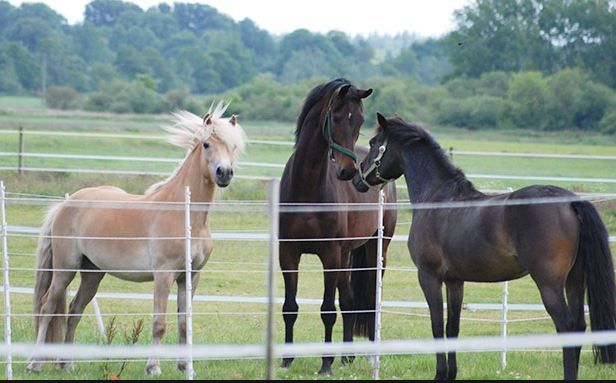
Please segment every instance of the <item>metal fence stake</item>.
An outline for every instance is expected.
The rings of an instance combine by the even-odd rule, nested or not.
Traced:
[[[1,233],[2,241],[3,263],[4,302],[5,304],[5,345],[10,348],[12,342],[11,335],[11,315],[10,294],[9,271],[8,237],[7,231],[6,208],[5,186],[3,181],[0,181],[0,210],[2,230]],[[6,355],[5,378],[8,380],[13,380],[12,357],[11,353]]]

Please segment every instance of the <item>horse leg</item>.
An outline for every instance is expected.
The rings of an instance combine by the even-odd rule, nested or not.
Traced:
[[[186,344],[187,334],[186,320],[187,322],[186,311],[187,304],[186,297],[186,285],[185,274],[177,279],[177,288],[178,286],[177,299],[178,327],[179,341],[180,345]],[[193,298],[199,281],[200,273],[198,272],[192,272],[192,294],[191,299]],[[176,365],[177,369],[182,372],[186,371],[187,361],[183,359],[179,359]]]
[[[53,316],[61,313],[65,314],[64,310],[66,297],[66,290],[76,273],[75,271],[54,271],[51,283],[48,290],[43,298],[44,302],[41,307],[40,312],[35,314],[40,315],[36,344],[42,344],[48,341],[61,341],[61,336],[66,324],[66,318]],[[33,358],[28,363],[27,369],[32,372],[37,372],[41,370],[41,361]],[[57,269],[71,269],[71,267],[58,266]]]
[[[65,343],[70,344],[74,342],[76,328],[86,307],[96,294],[100,283],[105,275],[105,272],[100,272],[82,271],[80,285],[76,295],[69,305],[69,314],[67,323],[67,327],[65,339]],[[94,270],[99,269],[88,261],[85,261],[87,258],[84,257],[84,261],[81,266],[89,270]],[[61,363],[62,367],[70,370],[74,367],[73,362],[69,360]],[[89,262],[92,267],[88,266],[84,266]]]
[[[324,287],[323,302],[321,306],[321,318],[325,328],[324,342],[331,343],[332,339],[333,327],[336,321],[336,312],[335,299],[336,287],[338,284],[338,269],[340,269],[340,251],[339,247],[334,247],[324,250],[319,256],[323,264],[324,270]],[[332,371],[331,366],[334,360],[334,355],[324,355],[322,358],[322,365],[319,371],[320,375],[331,375]]]
[[[583,262],[578,258],[568,276],[566,282],[566,289],[567,301],[570,313],[571,313],[573,322],[573,331],[585,333],[586,325],[584,311],[584,298],[585,282]],[[577,376],[579,365],[581,346],[573,348],[574,352],[574,370],[572,373]]]
[[[459,333],[460,315],[462,306],[464,289],[464,281],[446,281],[447,301],[447,308],[448,316],[447,314],[446,334],[447,338],[457,338]],[[448,369],[447,380],[455,380],[457,373],[457,367],[456,352],[448,352]]]
[[[419,282],[430,310],[432,332],[435,339],[439,339],[444,337],[443,314],[442,280],[431,272],[420,269],[418,275]],[[436,353],[436,371],[435,380],[443,380],[447,379],[447,370],[446,357],[444,353]]]
[[[281,242],[279,246],[279,258],[281,270],[283,275],[285,290],[285,300],[282,308],[285,325],[285,343],[293,343],[294,327],[298,314],[298,305],[296,300],[298,281],[298,270],[301,253],[293,246],[287,243]],[[295,358],[288,356],[283,358],[282,368],[289,368]]]
[[[551,317],[558,333],[567,332],[574,330],[574,325],[572,317],[564,297],[564,283],[559,283],[538,285],[544,305],[548,313]],[[577,354],[575,347],[565,347],[563,350],[563,358],[564,380],[577,380]]]
[[[164,272],[154,272],[154,293],[153,312],[154,314],[152,336],[152,343],[155,347],[160,344],[161,340],[165,333],[166,325],[166,318],[167,306],[171,285],[176,278],[174,273]],[[161,373],[159,358],[150,357],[146,365],[146,373],[149,375],[160,375]]]
[[[339,302],[343,320],[343,342],[353,342],[353,333],[356,314],[353,312],[354,308],[354,299],[350,284],[350,271],[344,270],[345,271],[340,271],[338,279]],[[342,355],[341,360],[342,364],[345,365],[352,363],[354,359],[354,355]],[[342,263],[344,268],[348,270],[351,266],[350,261],[350,253],[343,257],[344,259]]]

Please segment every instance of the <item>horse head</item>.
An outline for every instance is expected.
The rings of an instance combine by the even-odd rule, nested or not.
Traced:
[[[342,84],[333,90],[323,111],[322,126],[324,137],[328,144],[328,158],[335,163],[336,175],[340,180],[349,180],[355,175],[357,158],[353,150],[359,135],[360,128],[364,121],[363,108],[363,99],[367,97],[372,93],[372,89],[363,90],[357,88],[346,80],[340,80]]]
[[[353,178],[353,184],[359,192],[366,192],[371,188],[381,188],[386,184],[393,181],[402,175],[403,169],[399,158],[397,155],[400,151],[399,142],[396,140],[389,140],[390,129],[400,118],[388,119],[381,114],[377,112],[377,133],[369,142],[370,148],[368,153],[359,166],[359,170]]]
[[[225,187],[229,185],[234,175],[234,167],[238,153],[242,151],[244,147],[244,140],[242,130],[235,115],[228,118],[215,117],[208,112],[203,119],[203,129],[208,132],[201,143],[201,157],[200,166],[201,174],[206,178],[214,182],[220,187]]]

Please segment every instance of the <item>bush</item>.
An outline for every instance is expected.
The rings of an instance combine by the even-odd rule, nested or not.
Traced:
[[[508,107],[507,101],[501,98],[489,96],[477,96],[463,99],[446,99],[441,102],[439,112],[437,116],[437,122],[441,124],[472,129],[491,128],[495,128],[499,126],[500,122],[503,118]]]
[[[510,113],[510,119],[517,127],[522,128],[540,130],[545,130],[548,124],[547,105],[550,97],[544,77],[540,72],[521,72],[513,75],[510,81],[507,96],[511,106]]]
[[[564,69],[547,78],[547,84],[550,95],[548,107],[549,121],[549,129],[556,130],[575,128],[585,130],[596,129],[613,97],[613,92],[605,86],[592,81],[590,75],[579,69]]]
[[[45,96],[45,103],[48,108],[57,109],[67,110],[72,109],[78,109],[80,106],[80,97],[79,93],[72,88],[67,86],[51,86],[47,88]]]
[[[606,113],[601,120],[599,124],[599,127],[602,133],[616,135],[616,108],[613,108]]]
[[[114,81],[99,92],[94,93],[87,98],[84,106],[86,110],[101,111],[109,111],[117,113],[161,113],[169,111],[168,107],[163,96],[159,94],[146,82],[140,79],[129,82],[118,80]]]

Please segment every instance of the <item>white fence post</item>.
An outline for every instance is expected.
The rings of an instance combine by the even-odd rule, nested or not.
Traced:
[[[501,335],[505,340],[507,336],[507,322],[508,300],[508,281],[504,281],[502,288],[502,306],[501,329]],[[506,367],[507,363],[506,357],[507,353],[506,349],[501,350],[501,370],[504,371]]]
[[[277,257],[278,259],[279,243],[279,193],[280,181],[277,179],[271,179],[270,184],[269,213],[270,230],[269,247],[268,272],[267,276],[268,296],[267,318],[266,341],[266,379],[270,381],[275,379],[274,360],[274,345],[275,341],[274,326],[275,287],[275,274],[274,270]]]
[[[186,346],[188,349],[188,358],[186,368],[186,380],[194,380],[194,375],[192,349],[193,342],[192,335],[192,270],[191,227],[191,219],[190,215],[191,211],[190,207],[191,197],[190,187],[186,186],[185,191],[185,263],[186,275],[185,279],[186,297],[185,307],[186,327]]]
[[[9,348],[12,342],[11,335],[11,315],[10,294],[9,271],[8,237],[7,231],[6,208],[5,186],[3,181],[0,181],[0,207],[2,231],[3,272],[4,293],[5,313],[5,343]],[[5,377],[8,381],[13,379],[12,359],[12,355],[8,354],[6,358]]]
[[[376,271],[376,283],[375,306],[375,333],[374,342],[379,343],[381,340],[381,323],[382,289],[383,252],[383,242],[384,228],[383,224],[384,210],[384,193],[382,189],[379,191],[378,204],[378,212],[377,223],[378,227],[377,232],[377,248]],[[373,379],[377,380],[380,379],[380,354],[377,353],[374,357],[373,372]]]

